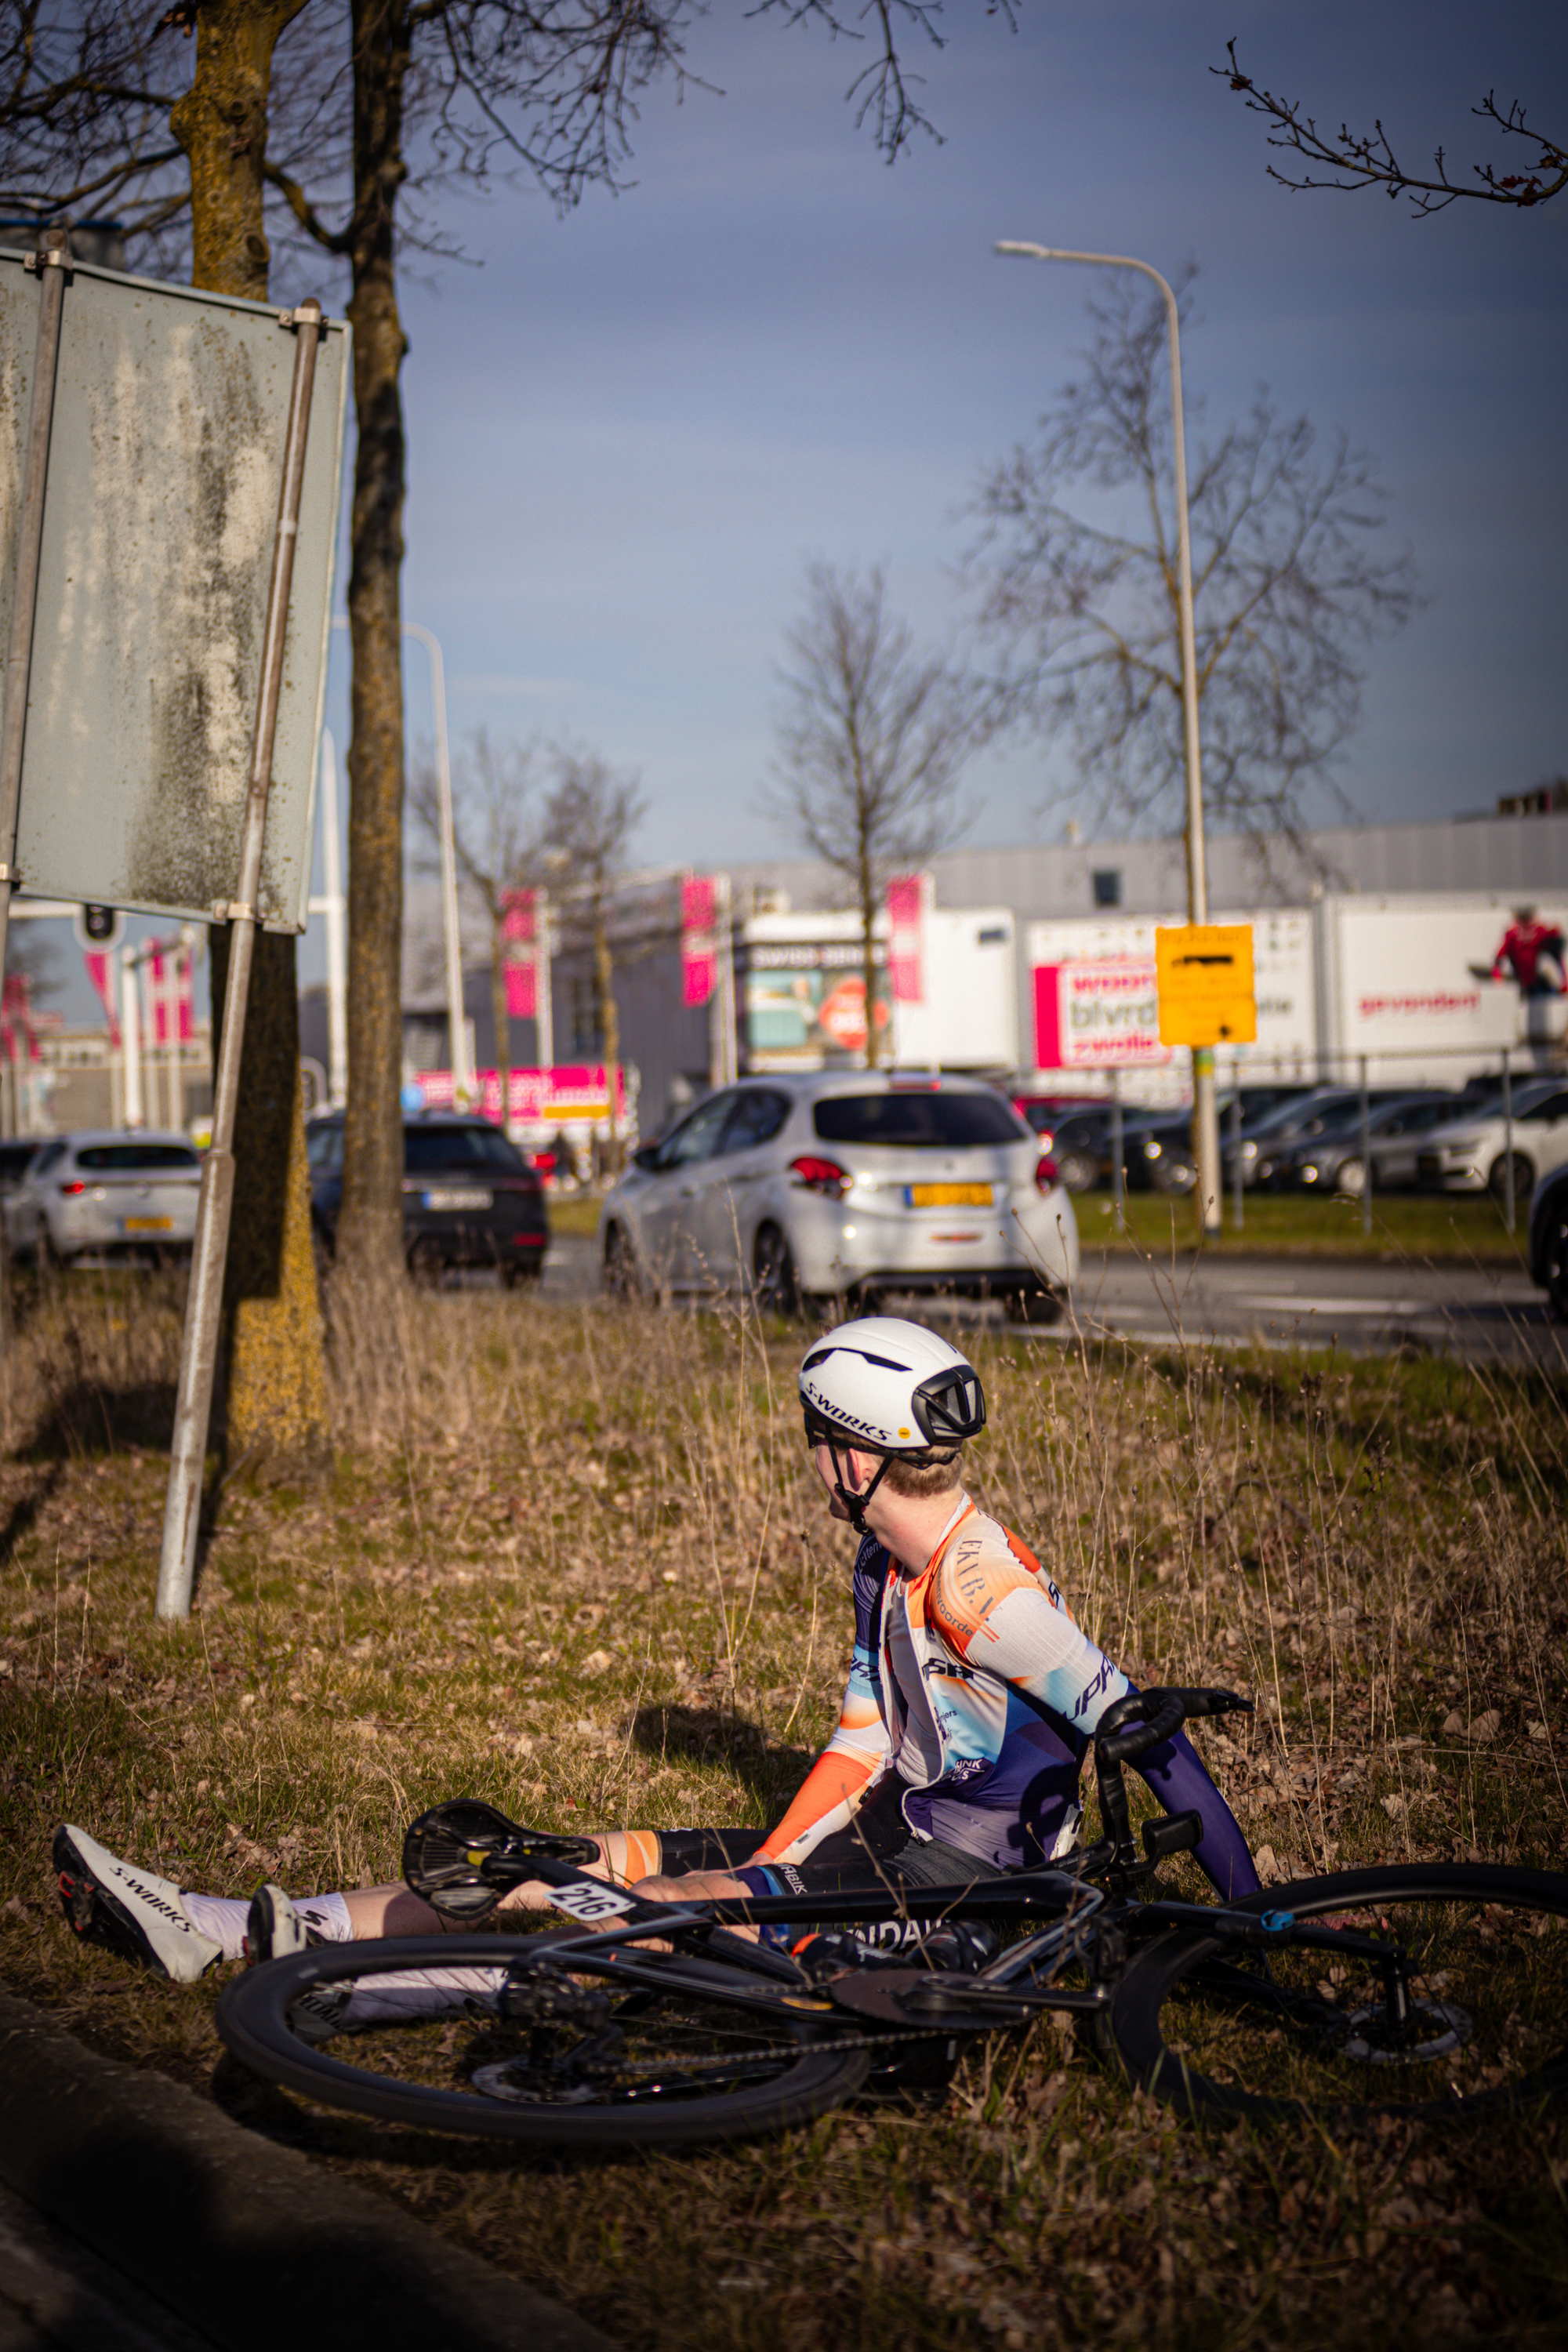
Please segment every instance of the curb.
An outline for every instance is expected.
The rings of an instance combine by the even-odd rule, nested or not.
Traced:
[[[0,2179],[206,2336],[223,2352],[272,2352],[298,2328],[350,2345],[373,2343],[384,2352],[619,2352],[602,2332],[351,2183],[245,2129],[195,2093],[158,2074],[102,2057],[78,2042],[34,2005],[0,1991]]]

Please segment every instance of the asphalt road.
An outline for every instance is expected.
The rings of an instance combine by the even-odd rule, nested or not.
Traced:
[[[1480,1361],[1536,1362],[1568,1370],[1568,1328],[1552,1321],[1543,1296],[1521,1271],[1453,1265],[1419,1267],[1281,1256],[1185,1258],[1148,1265],[1125,1255],[1087,1252],[1068,1319],[1036,1335],[1043,1344],[1070,1344],[1079,1334],[1166,1344],[1178,1336],[1189,1343],[1321,1348],[1363,1354],[1416,1349]],[[597,1248],[588,1240],[563,1235],[553,1241],[542,1282],[542,1296],[562,1303],[588,1301],[599,1296]],[[999,1318],[999,1311],[955,1305],[949,1310],[958,1321]],[[942,1313],[928,1300],[920,1311]]]

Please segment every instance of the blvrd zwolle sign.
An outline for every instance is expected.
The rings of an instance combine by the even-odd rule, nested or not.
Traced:
[[[215,1078],[212,1146],[203,1168],[157,1601],[160,1616],[185,1615],[189,1605],[234,1181],[233,1133],[255,928],[298,933],[307,919],[316,760],[324,691],[350,354],[349,331],[310,300],[289,311],[72,264],[66,231],[48,229],[33,255],[0,252],[0,964],[14,891],[232,927],[222,1038]]]

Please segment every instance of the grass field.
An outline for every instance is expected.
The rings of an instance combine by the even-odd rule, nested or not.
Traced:
[[[1498,1208],[1488,1196],[1402,1193],[1373,1197],[1372,1234],[1363,1232],[1362,1202],[1342,1198],[1248,1192],[1245,1197],[1241,1229],[1235,1226],[1233,1195],[1226,1195],[1222,1234],[1205,1238],[1204,1247],[1226,1255],[1255,1254],[1356,1258],[1396,1262],[1446,1261],[1523,1267],[1527,1202],[1521,1202],[1511,1239]],[[1135,1246],[1158,1253],[1190,1250],[1194,1243],[1193,1204],[1144,1192],[1128,1194],[1126,1234],[1117,1234],[1108,1192],[1079,1195],[1074,1203],[1083,1244],[1123,1252]]]
[[[1242,1230],[1235,1231],[1232,1197],[1226,1195],[1223,1234],[1206,1240],[1204,1247],[1229,1255],[1250,1253],[1354,1257],[1399,1262],[1430,1260],[1522,1266],[1527,1202],[1521,1202],[1511,1240],[1499,1210],[1488,1196],[1394,1194],[1374,1198],[1373,1234],[1363,1234],[1361,1203],[1339,1198],[1249,1192],[1245,1201]],[[1128,1196],[1128,1233],[1115,1231],[1109,1192],[1078,1195],[1073,1204],[1085,1247],[1164,1252],[1194,1246],[1192,1203],[1142,1192]],[[550,1199],[549,1214],[553,1234],[592,1238],[597,1232],[600,1203],[596,1195],[572,1194]]]
[[[68,1939],[48,1881],[48,1832],[64,1817],[188,1885],[238,1894],[274,1875],[300,1891],[394,1877],[405,1820],[429,1801],[472,1792],[545,1826],[769,1819],[834,1721],[847,1651],[847,1549],[812,1489],[792,1396],[800,1331],[743,1320],[552,1309],[531,1298],[460,1293],[408,1302],[399,1328],[333,1324],[339,1470],[313,1492],[234,1479],[223,1488],[193,1621],[161,1630],[151,1619],[178,1325],[174,1295],[81,1281],[24,1315],[9,1357],[0,1660],[0,1976],[97,2045],[209,2091],[253,2126],[293,2140],[648,2352],[745,2344],[765,2352],[1034,2345],[1259,2347],[1559,2344],[1568,2281],[1568,2130],[1562,2120],[1439,2136],[1404,2123],[1357,2136],[1202,2134],[1130,2094],[1050,2026],[979,2048],[939,2108],[840,2114],[780,2142],[665,2159],[550,2162],[403,2137],[264,2092],[223,2062],[211,2023],[216,1986],[163,1987]],[[1257,1717],[1205,1752],[1269,1874],[1423,1854],[1564,1864],[1568,1836],[1564,1395],[1545,1381],[1433,1360],[1313,1363],[1108,1348],[1061,1354],[978,1339],[994,1418],[972,1464],[973,1490],[1039,1549],[1090,1631],[1137,1675],[1229,1682],[1258,1696]]]

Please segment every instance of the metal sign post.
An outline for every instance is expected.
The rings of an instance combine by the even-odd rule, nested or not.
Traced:
[[[258,694],[237,895],[226,908],[231,931],[221,1043],[215,1078],[212,1141],[202,1171],[156,1601],[156,1616],[163,1621],[189,1614],[205,1454],[216,1364],[224,1279],[235,1177],[233,1141],[274,746],[281,692],[289,611],[317,354],[322,319],[321,307],[311,299],[294,310],[291,322],[297,337],[263,643]]]
[[[18,880],[16,860],[23,758],[45,510],[45,497],[53,421],[65,279],[71,265],[68,235],[64,228],[50,228],[38,235],[37,265],[39,279],[37,335],[18,526],[16,568],[5,678],[3,724],[0,728],[0,973],[5,965],[11,899]]]

